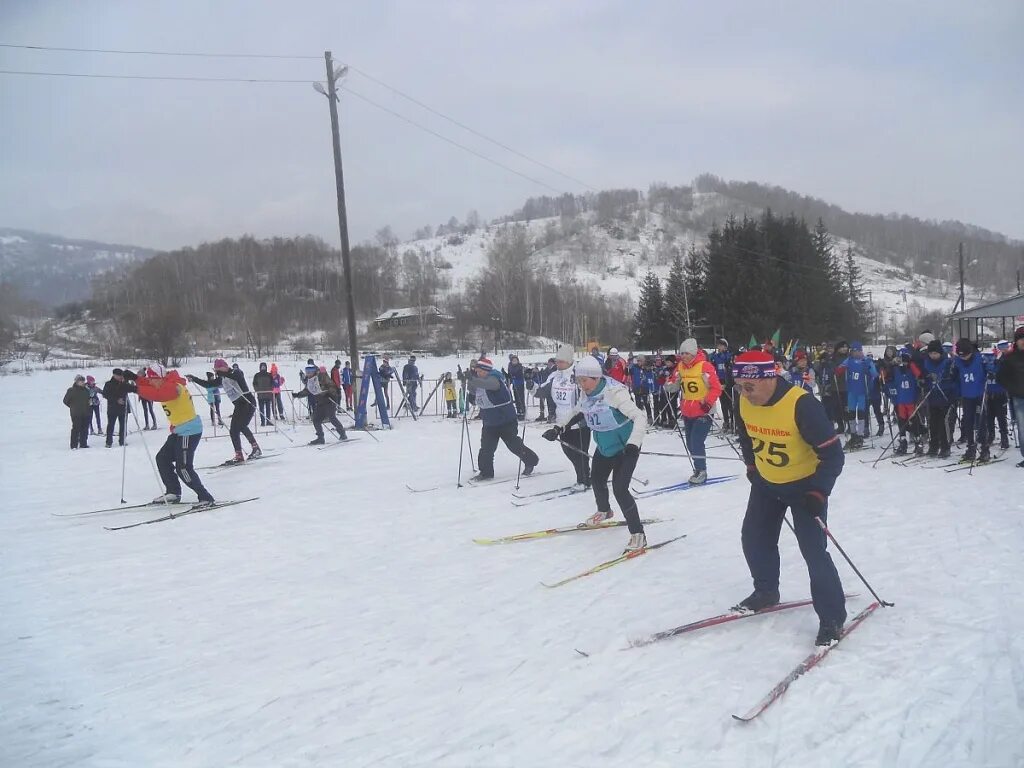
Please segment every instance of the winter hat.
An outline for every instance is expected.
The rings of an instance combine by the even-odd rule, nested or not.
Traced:
[[[1024,326],[1020,326],[1016,328],[1014,335],[1014,340],[1015,342],[1019,340],[1024,337]]]
[[[1007,340],[1000,340],[996,342],[996,348],[1003,350],[1009,347],[1011,343]]]
[[[574,349],[569,345],[563,345],[558,348],[555,358],[556,361],[561,361],[569,363],[572,363],[574,359]]]
[[[906,361],[910,361],[913,356],[913,352],[911,348],[907,347],[903,347],[899,352],[899,356],[902,360]]]
[[[774,358],[771,354],[758,350],[751,350],[737,356],[734,363],[733,376],[737,379],[754,379],[773,378],[778,374]]]
[[[957,355],[969,355],[974,351],[975,347],[972,341],[966,337],[958,340],[956,344],[956,351]]]
[[[314,365],[307,365],[304,370],[307,375],[316,375],[320,370]]]
[[[723,338],[718,338],[716,344],[724,345],[728,350],[729,346],[729,343],[727,339]]]
[[[953,344],[952,342],[942,342],[941,346],[944,350],[948,351],[952,349],[954,345]]]
[[[81,381],[86,381],[85,377],[81,374],[76,374],[74,378],[75,383],[76,382]]]
[[[610,347],[609,352],[608,351],[609,356],[618,356],[619,352],[617,348],[613,347],[611,349]]]
[[[307,365],[314,365],[314,361],[313,358],[309,358],[306,362]],[[387,355],[385,355],[384,358],[387,359]]]
[[[161,378],[165,376],[165,367],[158,362],[153,362],[146,368],[145,372],[146,378]]]
[[[692,338],[688,338],[682,342],[679,348],[679,353],[684,354],[697,355],[699,348],[696,340]]]
[[[601,363],[591,356],[586,356],[575,364],[575,375],[578,377],[601,378],[603,374]]]
[[[863,346],[861,342],[857,341],[854,341],[849,344],[849,348],[851,352],[856,351],[863,351]]]
[[[229,364],[222,358],[218,358],[213,362],[213,367],[215,371],[220,370],[229,369]]]
[[[117,376],[122,376],[124,371],[120,368],[114,368],[112,371],[112,375]]]
[[[92,384],[96,383],[95,382],[95,378],[93,376],[89,375],[86,378],[87,383]]]
[[[919,335],[918,340],[922,345],[927,345],[936,338],[931,332],[926,330]]]
[[[264,372],[267,371],[267,365],[265,362],[261,363],[260,364],[259,369]]]
[[[939,340],[933,338],[927,345],[927,353],[933,353],[943,354],[944,350],[942,344]]]
[[[476,363],[476,367],[484,371],[489,372],[493,370],[493,364],[490,358],[486,357],[481,357]]]
[[[807,359],[807,354],[804,350],[800,349],[794,353],[794,360],[802,360]]]

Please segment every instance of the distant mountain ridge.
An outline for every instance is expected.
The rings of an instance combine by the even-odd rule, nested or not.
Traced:
[[[91,240],[67,238],[28,230],[0,227],[0,281],[10,282],[17,287],[21,296],[49,307],[88,299],[92,293],[92,279],[98,275],[116,270],[123,270],[149,259],[156,254],[156,250],[132,245],[114,244]]]

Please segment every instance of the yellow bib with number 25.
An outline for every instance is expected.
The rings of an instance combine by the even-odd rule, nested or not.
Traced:
[[[793,387],[773,406],[755,406],[742,396],[740,400],[740,414],[752,443],[758,472],[764,480],[776,484],[791,483],[808,477],[816,471],[819,460],[812,446],[802,439],[796,423],[795,414],[796,404],[800,397],[811,395],[801,387]]]

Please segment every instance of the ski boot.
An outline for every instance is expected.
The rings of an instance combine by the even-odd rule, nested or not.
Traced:
[[[261,457],[263,455],[261,449],[257,444],[253,443],[251,446],[252,449],[248,456],[248,459],[251,460]]]
[[[926,455],[930,458],[934,458],[938,456],[939,450],[938,446],[934,445],[930,445]],[[948,451],[947,454],[948,457]]]
[[[526,465],[525,463],[522,472],[522,476],[528,476],[532,474],[537,465],[536,464]]]
[[[191,512],[195,512],[211,508],[217,505],[214,500],[210,499],[211,500],[203,500],[199,501],[191,506],[188,511]]]
[[[1009,449],[1009,444],[1008,435],[1004,434],[1000,436],[1000,441],[999,445],[1000,449],[1005,451]]]
[[[703,485],[707,480],[707,474],[706,470],[697,470],[688,480],[689,485]]]
[[[223,463],[226,465],[231,465],[244,463],[245,459],[244,455],[241,450],[235,451],[235,453],[233,458],[227,461]]]
[[[924,443],[919,441],[915,443],[914,454],[916,456],[923,456],[925,453]]]
[[[963,463],[971,463],[975,461],[977,457],[977,450],[975,444],[968,444],[966,450],[960,460]]]
[[[647,546],[646,534],[642,532],[635,534],[631,534],[629,541],[624,549],[623,554],[628,554],[644,550]]]
[[[154,498],[151,503],[154,504],[175,504],[180,502],[180,494],[166,493]]]
[[[991,460],[990,449],[987,445],[983,445],[980,449],[978,454],[977,463],[986,463]]]
[[[569,488],[571,493],[579,493],[587,491],[590,487],[588,483],[581,482],[577,482]]]
[[[310,445],[325,445],[325,440],[323,436],[319,436],[314,439],[307,444]]]
[[[610,509],[606,511],[598,511],[576,527],[581,528],[586,528],[596,526],[613,517],[613,513]]]
[[[946,459],[951,456],[951,452],[950,448],[942,448],[938,453],[938,459]]]
[[[489,481],[494,479],[494,475],[485,475],[479,472],[468,479],[471,482],[484,482]]]
[[[815,642],[815,646],[828,646],[838,641],[842,636],[843,625],[842,622],[824,621],[820,621],[819,630]]]
[[[730,609],[739,613],[755,613],[778,604],[780,600],[780,595],[778,590],[768,591],[755,591]]]
[[[904,439],[899,439],[897,446],[893,451],[894,455],[898,455],[900,456],[907,455],[908,451],[908,442]]]
[[[878,423],[878,428],[875,437],[879,437],[883,436],[885,427],[884,422],[880,421]]]

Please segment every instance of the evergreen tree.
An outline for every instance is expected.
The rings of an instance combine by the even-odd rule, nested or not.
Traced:
[[[664,308],[665,324],[664,343],[674,343],[673,349],[677,349],[682,339],[686,337],[688,325],[687,308],[687,292],[686,276],[681,256],[676,252],[674,257],[664,293]]]
[[[638,347],[643,349],[660,347],[664,335],[663,324],[664,305],[661,282],[652,271],[648,270],[641,285],[641,291],[635,316],[635,333]]]
[[[867,304],[863,296],[863,278],[862,273],[855,260],[852,246],[848,246],[842,273],[844,288],[846,292],[847,308],[849,312],[848,334],[860,336],[866,327],[866,318]]]

